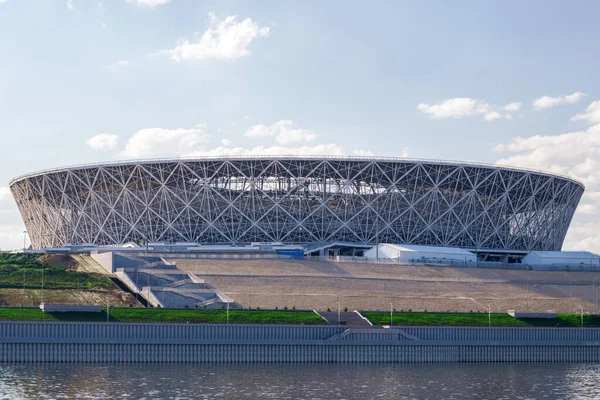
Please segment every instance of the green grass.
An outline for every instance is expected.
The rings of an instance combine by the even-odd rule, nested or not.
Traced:
[[[51,289],[82,289],[103,288],[110,287],[112,283],[109,278],[93,276],[85,273],[70,271],[65,267],[51,267],[43,264],[38,261],[40,254],[24,253],[26,254],[18,254],[0,253],[0,288],[23,288],[36,289],[41,288],[43,271],[44,288]]]
[[[140,308],[109,308],[110,321],[117,322],[161,322],[184,323],[227,323],[227,310],[168,309]],[[288,311],[266,310],[229,310],[229,323],[268,324],[307,324],[314,325],[327,324],[324,320],[312,311]],[[45,313],[35,308],[0,308],[0,320],[51,321],[55,320],[70,321],[106,321],[106,310],[100,313]]]
[[[16,267],[29,268],[38,268],[39,266],[38,258],[44,254],[38,253],[0,253],[0,265],[11,265]]]
[[[393,325],[445,326],[488,326],[488,313],[447,313],[413,312],[393,312]],[[507,314],[491,313],[491,326],[518,326],[525,327],[529,326],[546,327],[577,327],[581,326],[581,314],[557,314],[557,319],[515,319]],[[383,312],[366,311],[361,313],[375,325],[390,325],[390,312]],[[596,315],[584,315],[583,325],[589,327],[600,327],[600,316]]]

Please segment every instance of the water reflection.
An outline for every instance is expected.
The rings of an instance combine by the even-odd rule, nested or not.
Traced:
[[[479,399],[483,398],[508,399],[600,398],[600,389],[596,384],[600,376],[600,366],[595,364],[407,364],[345,365],[331,364],[309,365],[294,364],[242,365],[132,364],[93,365],[81,364],[6,364],[0,367],[0,399],[130,398],[151,399],[210,399],[214,398],[231,399],[350,399]]]

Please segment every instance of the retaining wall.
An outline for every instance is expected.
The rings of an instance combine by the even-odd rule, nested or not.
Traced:
[[[144,362],[227,363],[311,363],[440,362],[600,362],[600,329],[572,328],[465,328],[443,327],[399,327],[388,329],[348,329],[336,326],[154,324],[43,322],[7,322],[0,322],[0,362],[109,362],[138,363]]]

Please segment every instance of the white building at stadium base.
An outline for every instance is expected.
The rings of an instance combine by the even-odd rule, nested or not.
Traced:
[[[588,266],[598,268],[600,268],[600,257],[592,253],[585,251],[567,251],[563,252],[551,251],[533,251],[524,256],[522,262],[524,264],[533,266],[542,265],[564,267],[575,267]]]
[[[28,174],[14,179],[9,186],[19,208],[34,249],[62,246],[66,243],[92,243],[98,245],[112,245],[130,242],[184,242],[217,245],[224,244],[235,246],[255,242],[277,242],[310,246],[335,242],[365,245],[377,243],[402,243],[412,245],[454,247],[483,252],[514,252],[522,254],[535,250],[560,250],[571,219],[584,190],[582,183],[561,175],[517,168],[459,162],[365,157],[228,157],[220,158],[168,159],[117,162],[60,168]]]
[[[393,260],[399,263],[429,262],[450,263],[459,263],[463,265],[477,262],[476,255],[472,252],[458,248],[412,245],[386,244],[379,244],[364,252],[364,257],[368,260]]]

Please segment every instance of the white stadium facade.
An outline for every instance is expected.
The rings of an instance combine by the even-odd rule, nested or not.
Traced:
[[[9,186],[19,208],[34,249],[62,246],[66,243],[92,243],[98,245],[148,242],[241,245],[254,242],[277,242],[307,246],[335,242],[362,244],[391,243],[453,247],[477,251],[502,252],[559,251],[572,218],[584,190],[583,184],[567,177],[551,173],[508,167],[460,162],[367,157],[273,157],[261,156],[150,160],[107,163],[60,168],[28,174],[14,179]]]

